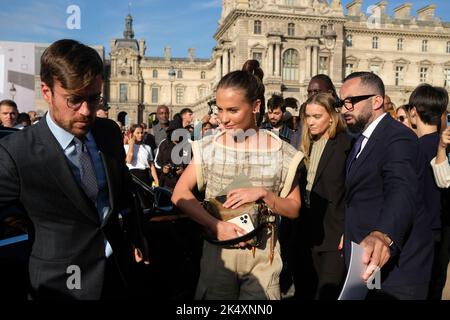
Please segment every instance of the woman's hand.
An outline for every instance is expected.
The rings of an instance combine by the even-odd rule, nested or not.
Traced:
[[[242,188],[236,189],[229,191],[227,195],[227,200],[224,202],[223,207],[228,208],[235,209],[246,203],[254,202],[262,198],[267,194],[267,190],[261,187],[257,187],[253,188]]]
[[[450,143],[450,127],[448,127],[442,132],[440,140],[440,146],[445,149]]]
[[[222,241],[234,239],[238,237],[240,237],[246,234],[247,233],[246,231],[235,224],[229,222],[223,221],[219,221],[216,227],[216,239]],[[235,246],[246,247],[246,242],[242,242],[238,244]]]

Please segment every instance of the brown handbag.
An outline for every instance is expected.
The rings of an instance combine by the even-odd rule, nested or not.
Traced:
[[[221,241],[214,238],[209,235],[206,235],[206,240],[214,244],[224,246],[228,246],[232,247],[240,242],[244,242],[253,247],[258,247],[261,241],[262,229],[270,223],[275,223],[275,217],[272,213],[262,201],[246,203],[235,209],[227,208],[223,207],[223,203],[225,199],[223,195],[215,198],[206,199],[203,203],[204,208],[214,217],[222,221],[228,221],[232,219],[247,214],[254,226],[254,230],[242,236],[233,239]]]

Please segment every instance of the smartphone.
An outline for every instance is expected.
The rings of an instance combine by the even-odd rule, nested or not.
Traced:
[[[448,113],[447,116],[447,127],[450,127],[450,113]]]

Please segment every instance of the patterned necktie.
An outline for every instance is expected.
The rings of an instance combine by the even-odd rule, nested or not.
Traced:
[[[354,161],[356,160],[356,156],[357,156],[361,149],[362,143],[365,137],[363,136],[365,135],[360,134],[353,146],[351,153],[347,159],[347,167],[346,165],[347,174],[348,174]]]
[[[80,178],[81,186],[88,198],[95,203],[97,198],[98,192],[98,186],[94,168],[89,152],[85,143],[85,138],[80,139],[74,136],[75,147],[76,145],[77,156],[80,172]]]

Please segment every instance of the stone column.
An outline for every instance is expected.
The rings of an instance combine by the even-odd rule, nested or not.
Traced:
[[[310,79],[311,77],[311,48],[310,46],[306,46],[306,72],[305,79]]]
[[[281,44],[277,43],[275,45],[275,76],[280,76],[280,50]]]
[[[269,77],[273,76],[273,68],[274,70],[273,61],[273,44],[271,43],[269,43],[268,48],[268,61],[267,65],[268,71],[268,75]]]
[[[217,82],[219,82],[222,76],[222,72],[221,59],[221,55],[217,55],[216,58],[216,76]]]
[[[229,53],[230,55],[230,70],[228,71],[234,71],[235,69],[235,59],[233,57],[234,49],[230,49]]]
[[[223,60],[222,69],[222,73],[223,77],[225,75],[229,72],[228,70],[228,66],[229,56],[228,49],[226,49],[223,53]]]
[[[111,76],[112,78],[115,74],[115,60],[112,60],[111,63]]]
[[[318,48],[317,46],[313,46],[312,61],[312,76],[313,76],[317,75],[318,71]]]

